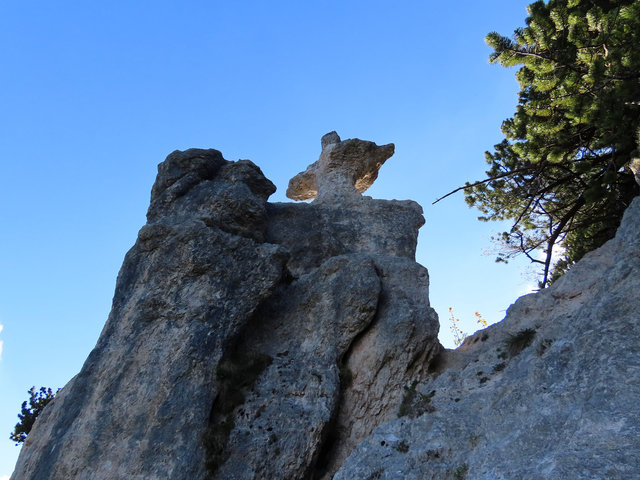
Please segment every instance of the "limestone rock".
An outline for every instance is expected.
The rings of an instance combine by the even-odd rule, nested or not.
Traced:
[[[369,435],[376,426],[395,418],[402,402],[405,383],[425,379],[428,373],[427,365],[442,351],[437,339],[438,317],[429,305],[428,294],[428,273],[425,268],[408,259],[388,257],[376,257],[375,263],[382,287],[377,310],[377,319],[352,345],[342,364],[350,376],[350,386],[344,390],[342,402],[336,421],[335,431],[326,472],[330,478],[353,449]]]
[[[292,274],[297,276],[319,266],[326,258],[349,253],[364,253],[407,258],[414,260],[419,228],[424,224],[421,207],[414,201],[378,200],[362,197],[357,202],[350,203],[347,209],[342,206],[314,202],[310,204],[277,203],[269,204],[267,208],[268,223],[265,238],[269,242],[281,245],[291,252],[287,265]]]
[[[159,167],[147,219],[119,274],[111,314],[97,344],[79,374],[64,388],[39,417],[23,448],[12,479],[200,479],[329,478],[349,452],[379,424],[393,417],[402,399],[398,392],[410,378],[423,378],[425,362],[439,352],[437,316],[428,303],[428,272],[414,262],[417,230],[424,223],[421,208],[413,202],[386,201],[360,197],[347,209],[343,203],[267,204],[274,187],[250,161],[228,162],[217,150],[190,150],[172,153]],[[340,141],[336,135],[324,138],[325,149],[340,151],[343,159],[359,149],[379,159],[378,148],[372,142]]]
[[[305,171],[300,173],[290,180],[287,192],[287,197],[296,200],[309,200],[317,197],[319,201],[343,201],[356,197],[369,188],[377,178],[379,169],[385,161],[394,154],[394,144],[379,146],[372,142],[355,139],[341,140],[335,131],[323,136],[321,141],[322,151],[319,159],[308,167]]]
[[[97,344],[81,370],[42,412],[23,446],[12,480],[113,479],[434,479],[640,479],[640,342],[640,305],[636,295],[640,273],[640,198],[632,202],[614,239],[586,256],[549,289],[521,298],[509,310],[504,321],[474,334],[456,351],[445,351],[437,341],[438,319],[428,302],[429,273],[414,261],[418,228],[425,222],[416,202],[362,198],[358,190],[374,179],[380,164],[392,150],[359,140],[343,141],[333,132],[324,137],[322,159],[301,178],[294,192],[319,190],[319,199],[310,204],[266,203],[274,187],[251,161],[228,162],[216,149],[173,152],[159,167],[146,220],[118,275],[112,311]]]
[[[161,217],[172,218],[186,217],[197,218],[209,226],[213,226],[226,232],[251,238],[261,241],[266,227],[266,200],[277,188],[263,176],[259,168],[250,161],[244,160],[232,163],[224,160],[220,152],[216,150],[189,149],[183,152],[179,151],[173,152],[158,167],[158,178],[152,189],[150,205],[147,216],[148,222],[167,223]]]
[[[338,365],[356,335],[367,328],[375,316],[381,286],[372,261],[364,257],[343,256],[334,258],[324,263],[322,267],[285,287],[257,314],[255,327],[240,343],[238,352],[256,351],[270,359],[269,364],[241,405],[241,411],[229,411],[228,417],[220,416],[213,429],[232,418],[234,426],[215,459],[218,463],[214,478],[227,479],[306,478],[318,457],[340,399],[340,380]],[[237,379],[231,377],[230,382],[237,383]]]
[[[217,431],[231,420],[233,428],[216,457],[216,479],[303,478],[329,478],[352,449],[379,424],[393,417],[402,399],[397,393],[409,377],[426,373],[419,370],[429,356],[438,351],[437,334],[437,317],[427,302],[428,277],[425,269],[410,260],[361,254],[348,254],[330,258],[316,269],[285,286],[264,305],[254,318],[255,325],[242,340],[236,351],[254,353],[269,359],[269,363],[238,409],[229,408],[229,415],[216,417],[212,430]],[[413,278],[418,279],[418,285],[410,285]],[[214,404],[214,412],[223,410]]]
[[[254,234],[243,236],[229,233],[260,232],[265,196],[272,186],[253,164],[226,162],[216,150],[173,153],[161,166],[153,191],[148,223],[140,232],[137,242],[127,255],[119,275],[111,313],[99,340],[80,372],[59,394],[38,420],[27,440],[12,479],[205,478],[205,449],[200,441],[209,419],[210,410],[219,390],[215,370],[228,342],[241,331],[263,300],[273,292],[283,276],[286,254],[276,245],[256,243]],[[207,198],[210,205],[224,207],[229,192],[235,192],[226,212],[209,210],[199,202]],[[252,212],[250,216],[237,216],[238,211]]]
[[[360,478],[395,479],[465,479],[469,480],[520,479],[623,479],[640,478],[640,360],[640,304],[637,295],[640,272],[640,198],[636,198],[627,211],[615,238],[585,257],[551,287],[540,292],[522,297],[509,309],[503,321],[469,337],[458,350],[445,352],[438,360],[440,366],[429,380],[408,384],[401,418],[382,425],[357,447],[335,476],[336,480]]]

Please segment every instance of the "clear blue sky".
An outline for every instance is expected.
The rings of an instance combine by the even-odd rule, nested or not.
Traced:
[[[501,226],[477,222],[478,212],[467,208],[460,193],[432,207],[432,200],[469,180],[481,178],[485,168],[483,152],[500,140],[500,122],[514,112],[518,96],[514,72],[488,64],[484,36],[493,29],[507,35],[525,22],[527,1],[514,0],[438,2],[414,1],[232,1],[186,1],[90,2],[3,2],[0,6],[0,141],[2,166],[0,256],[0,342],[0,478],[11,473],[19,450],[7,439],[30,386],[62,387],[79,369],[97,339],[108,314],[119,266],[143,224],[157,165],[170,151],[192,147],[217,148],[228,159],[251,158],[279,188],[270,200],[283,202],[288,179],[319,157],[321,135],[336,129],[343,139],[354,137],[396,145],[396,154],[382,167],[378,181],[366,194],[379,198],[415,199],[423,206],[427,223],[421,230],[417,259],[431,271],[431,303],[441,316],[441,341],[451,347],[447,309],[453,306],[467,332],[477,329],[473,313],[479,310],[490,323],[500,320],[508,306],[533,279],[523,276],[526,263],[499,265],[482,252],[491,247],[489,236]]]

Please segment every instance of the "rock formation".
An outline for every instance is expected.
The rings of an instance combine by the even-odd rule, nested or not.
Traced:
[[[372,183],[380,166],[393,152],[393,144],[382,147],[355,139],[342,142],[335,133],[324,137],[321,161],[310,170],[320,198],[311,204],[269,204],[266,199],[276,189],[250,161],[228,162],[217,150],[191,150],[172,153],[158,168],[147,219],[119,274],[111,313],[97,344],[79,374],[64,387],[39,418],[24,446],[12,479],[201,479],[329,478],[345,458],[378,424],[393,419],[402,400],[402,386],[410,379],[425,378],[428,360],[439,353],[437,316],[428,303],[428,271],[413,261],[418,229],[424,222],[420,206],[410,201],[373,200],[357,193]]]
[[[637,294],[640,271],[640,198],[636,198],[626,212],[616,237],[599,249],[588,254],[548,289],[521,297],[508,311],[504,320],[470,336],[458,350],[445,352],[432,367],[438,367],[430,379],[412,384],[403,407],[403,416],[376,429],[343,464],[335,479],[483,479],[640,479],[640,305]]]
[[[445,351],[437,341],[438,320],[428,301],[428,272],[414,261],[417,233],[423,222],[421,207],[413,201],[376,200],[360,195],[376,177],[379,167],[393,152],[393,145],[380,146],[356,139],[342,141],[334,131],[323,138],[320,159],[291,181],[288,193],[292,198],[317,199],[310,203],[267,203],[275,188],[250,161],[228,162],[215,150],[174,151],[158,168],[147,219],[118,276],[112,311],[97,344],[82,369],[43,411],[26,441],[12,479],[331,479],[640,479],[640,306],[636,295],[640,270],[640,198],[629,207],[615,239],[585,257],[549,289],[520,298],[509,310],[504,321],[470,336],[457,351]]]
[[[326,199],[332,202],[344,202],[352,198],[359,199],[361,194],[370,187],[377,178],[379,167],[394,154],[394,144],[379,146],[372,142],[355,139],[341,140],[335,131],[323,136],[321,141],[322,151],[319,159],[302,172],[291,179],[287,191],[287,197],[296,200],[308,200],[316,198],[321,201]]]

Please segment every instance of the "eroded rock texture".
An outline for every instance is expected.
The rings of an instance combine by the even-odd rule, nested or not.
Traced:
[[[160,167],[148,215],[149,223],[140,230],[137,242],[127,255],[118,278],[112,311],[97,344],[78,375],[64,388],[42,415],[25,443],[12,479],[205,478],[205,447],[201,438],[209,421],[211,407],[220,390],[215,368],[232,341],[240,334],[263,301],[274,293],[285,274],[286,252],[276,245],[256,242],[264,229],[267,196],[276,189],[251,162],[226,162],[216,150],[191,150],[172,153]],[[232,200],[227,209],[220,208],[226,197]]]
[[[343,202],[360,198],[360,194],[369,188],[377,178],[379,169],[385,161],[393,155],[395,148],[393,144],[378,146],[373,142],[354,139],[341,140],[335,131],[323,136],[321,142],[322,150],[319,159],[308,167],[305,171],[300,173],[290,180],[287,192],[287,197],[296,200],[310,200],[316,198],[320,201]]]
[[[640,201],[638,197],[628,209],[615,238],[586,256],[550,288],[520,298],[508,311],[504,321],[472,335],[457,351],[448,351],[440,357],[438,371],[427,381],[418,380],[407,389],[400,413],[405,416],[378,427],[344,462],[334,479],[465,479],[469,480],[554,479],[640,479],[640,304],[637,293],[640,276]]]
[[[413,261],[418,228],[424,223],[420,206],[413,202],[373,200],[348,191],[348,208],[340,195],[328,195],[313,204],[267,204],[267,197],[276,189],[250,161],[228,162],[216,150],[191,150],[173,153],[159,166],[146,224],[125,259],[117,283],[112,312],[96,346],[80,372],[42,413],[24,446],[12,479],[206,479],[329,478],[353,448],[381,423],[393,418],[401,403],[403,384],[426,376],[424,365],[439,352],[437,315],[428,305],[428,271]],[[380,161],[374,143],[350,140],[343,153]],[[352,184],[376,177],[376,169],[358,173]],[[325,146],[344,144],[337,139],[324,137]]]

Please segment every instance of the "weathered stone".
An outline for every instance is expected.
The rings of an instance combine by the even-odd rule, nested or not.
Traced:
[[[348,208],[334,205],[314,202],[310,204],[279,203],[269,204],[267,209],[268,223],[266,234],[266,241],[281,245],[291,252],[287,267],[295,277],[321,265],[325,259],[349,253],[365,253],[407,258],[414,260],[419,228],[424,224],[421,207],[414,201],[376,200],[362,196],[358,201],[350,204]]]
[[[348,202],[268,205],[266,199],[275,188],[250,161],[227,162],[217,150],[192,150],[172,153],[160,166],[145,225],[122,266],[110,316],[98,342],[81,371],[42,413],[24,446],[13,479],[214,478],[260,479],[269,478],[326,478],[332,474],[351,450],[379,424],[392,417],[402,401],[400,387],[412,378],[422,378],[424,363],[439,350],[437,317],[428,304],[428,274],[414,260],[417,230],[424,222],[420,206],[413,202],[373,200],[359,195]],[[371,151],[372,142],[340,141],[336,135],[323,138],[324,147]]]
[[[323,136],[321,141],[322,151],[319,159],[308,167],[305,171],[300,173],[290,180],[287,192],[287,197],[296,200],[310,200],[317,197],[317,201],[343,202],[359,197],[361,193],[368,189],[377,178],[379,169],[385,161],[394,154],[394,144],[379,146],[372,142],[358,139],[349,139],[341,142],[339,135],[334,131]]]
[[[229,233],[225,230],[249,231],[248,221],[223,212],[207,211],[198,201],[231,190],[239,193],[229,210],[259,204],[259,198],[250,196],[259,170],[250,164],[225,162],[216,151],[208,151],[189,164],[185,153],[173,154],[159,169],[147,225],[141,230],[136,244],[127,255],[119,275],[111,314],[97,344],[79,374],[62,390],[38,420],[24,445],[12,479],[111,479],[115,478],[174,479],[205,478],[205,450],[202,440],[219,387],[215,373],[217,364],[231,340],[241,332],[260,304],[273,292],[283,276],[286,255],[280,247]],[[260,230],[263,218],[255,218],[256,230]],[[185,160],[179,168],[174,165],[174,159]]]
[[[170,217],[173,222],[180,221],[174,217],[198,218],[209,226],[213,226],[228,233],[244,236],[261,241],[266,227],[265,211],[267,198],[275,191],[275,187],[252,162],[245,160],[231,163],[223,159],[221,153],[216,150],[190,149],[184,152],[176,151],[169,155],[165,161],[160,164],[158,178],[152,190],[151,202],[147,215],[148,222],[166,223]]]
[[[162,163],[152,193],[147,225],[143,227],[119,274],[112,312],[97,344],[80,372],[41,414],[24,446],[12,479],[212,478],[263,479],[337,478],[470,479],[546,478],[622,479],[639,477],[640,398],[640,307],[635,294],[640,271],[640,199],[631,204],[614,240],[588,255],[546,291],[523,297],[511,307],[504,321],[469,337],[459,350],[444,352],[437,341],[438,319],[428,302],[428,272],[413,261],[418,228],[424,223],[420,206],[412,202],[372,200],[356,192],[378,173],[369,160],[386,148],[358,140],[341,141],[335,132],[324,137],[321,160],[302,181],[319,187],[319,201],[308,204],[266,204],[274,187],[250,161],[228,162],[215,149],[174,152]]]
[[[125,259],[118,278],[112,311],[96,346],[80,372],[41,413],[24,445],[12,480],[91,479],[355,479],[639,479],[640,423],[640,305],[636,295],[640,273],[640,198],[632,202],[614,239],[585,257],[549,289],[521,298],[510,308],[504,321],[472,335],[457,351],[444,351],[437,341],[438,320],[428,301],[428,271],[414,262],[417,230],[425,221],[416,202],[373,200],[357,192],[378,174],[373,160],[388,148],[357,140],[341,141],[335,132],[322,138],[323,155],[296,191],[320,190],[319,200],[309,204],[266,203],[274,187],[250,161],[228,162],[215,149],[174,152],[160,165],[145,225]]]
[[[319,456],[340,400],[339,363],[355,337],[372,322],[376,313],[380,284],[373,262],[365,257],[344,256],[334,258],[324,263],[320,268],[292,283],[268,302],[255,319],[255,328],[242,339],[239,351],[256,351],[271,358],[271,362],[237,410],[230,413],[234,426],[228,438],[224,451],[220,452],[215,478],[226,479],[306,478]],[[218,422],[229,421],[221,417]]]
[[[640,199],[636,199],[628,209],[615,238],[597,250],[588,254],[550,288],[520,298],[508,311],[504,321],[470,336],[458,350],[446,352],[440,359],[440,367],[432,379],[418,382],[407,397],[404,413],[408,415],[380,426],[344,462],[335,479],[371,478],[388,479],[465,479],[469,480],[520,479],[628,479],[640,477],[640,405],[637,400],[640,396],[640,304],[636,294],[640,277]]]
[[[217,417],[211,428],[218,431],[221,425],[234,424],[217,458],[215,478],[253,479],[270,478],[329,478],[352,449],[378,425],[394,416],[402,401],[401,388],[410,378],[427,374],[420,370],[429,356],[438,351],[436,314],[429,306],[427,297],[428,279],[426,270],[409,260],[356,254],[332,257],[315,270],[283,288],[267,302],[254,318],[254,324],[235,350],[267,357],[271,361],[241,404],[228,415]],[[418,279],[418,285],[410,285],[414,278]]]
[[[403,400],[404,386],[410,381],[418,381],[427,377],[427,366],[442,350],[437,338],[439,327],[437,313],[429,306],[428,291],[428,273],[426,269],[409,259],[380,256],[375,258],[375,264],[382,286],[375,320],[352,345],[343,361],[344,369],[350,377],[349,386],[344,391],[336,422],[325,478],[331,478],[351,451],[372,432],[376,426],[395,418]]]

